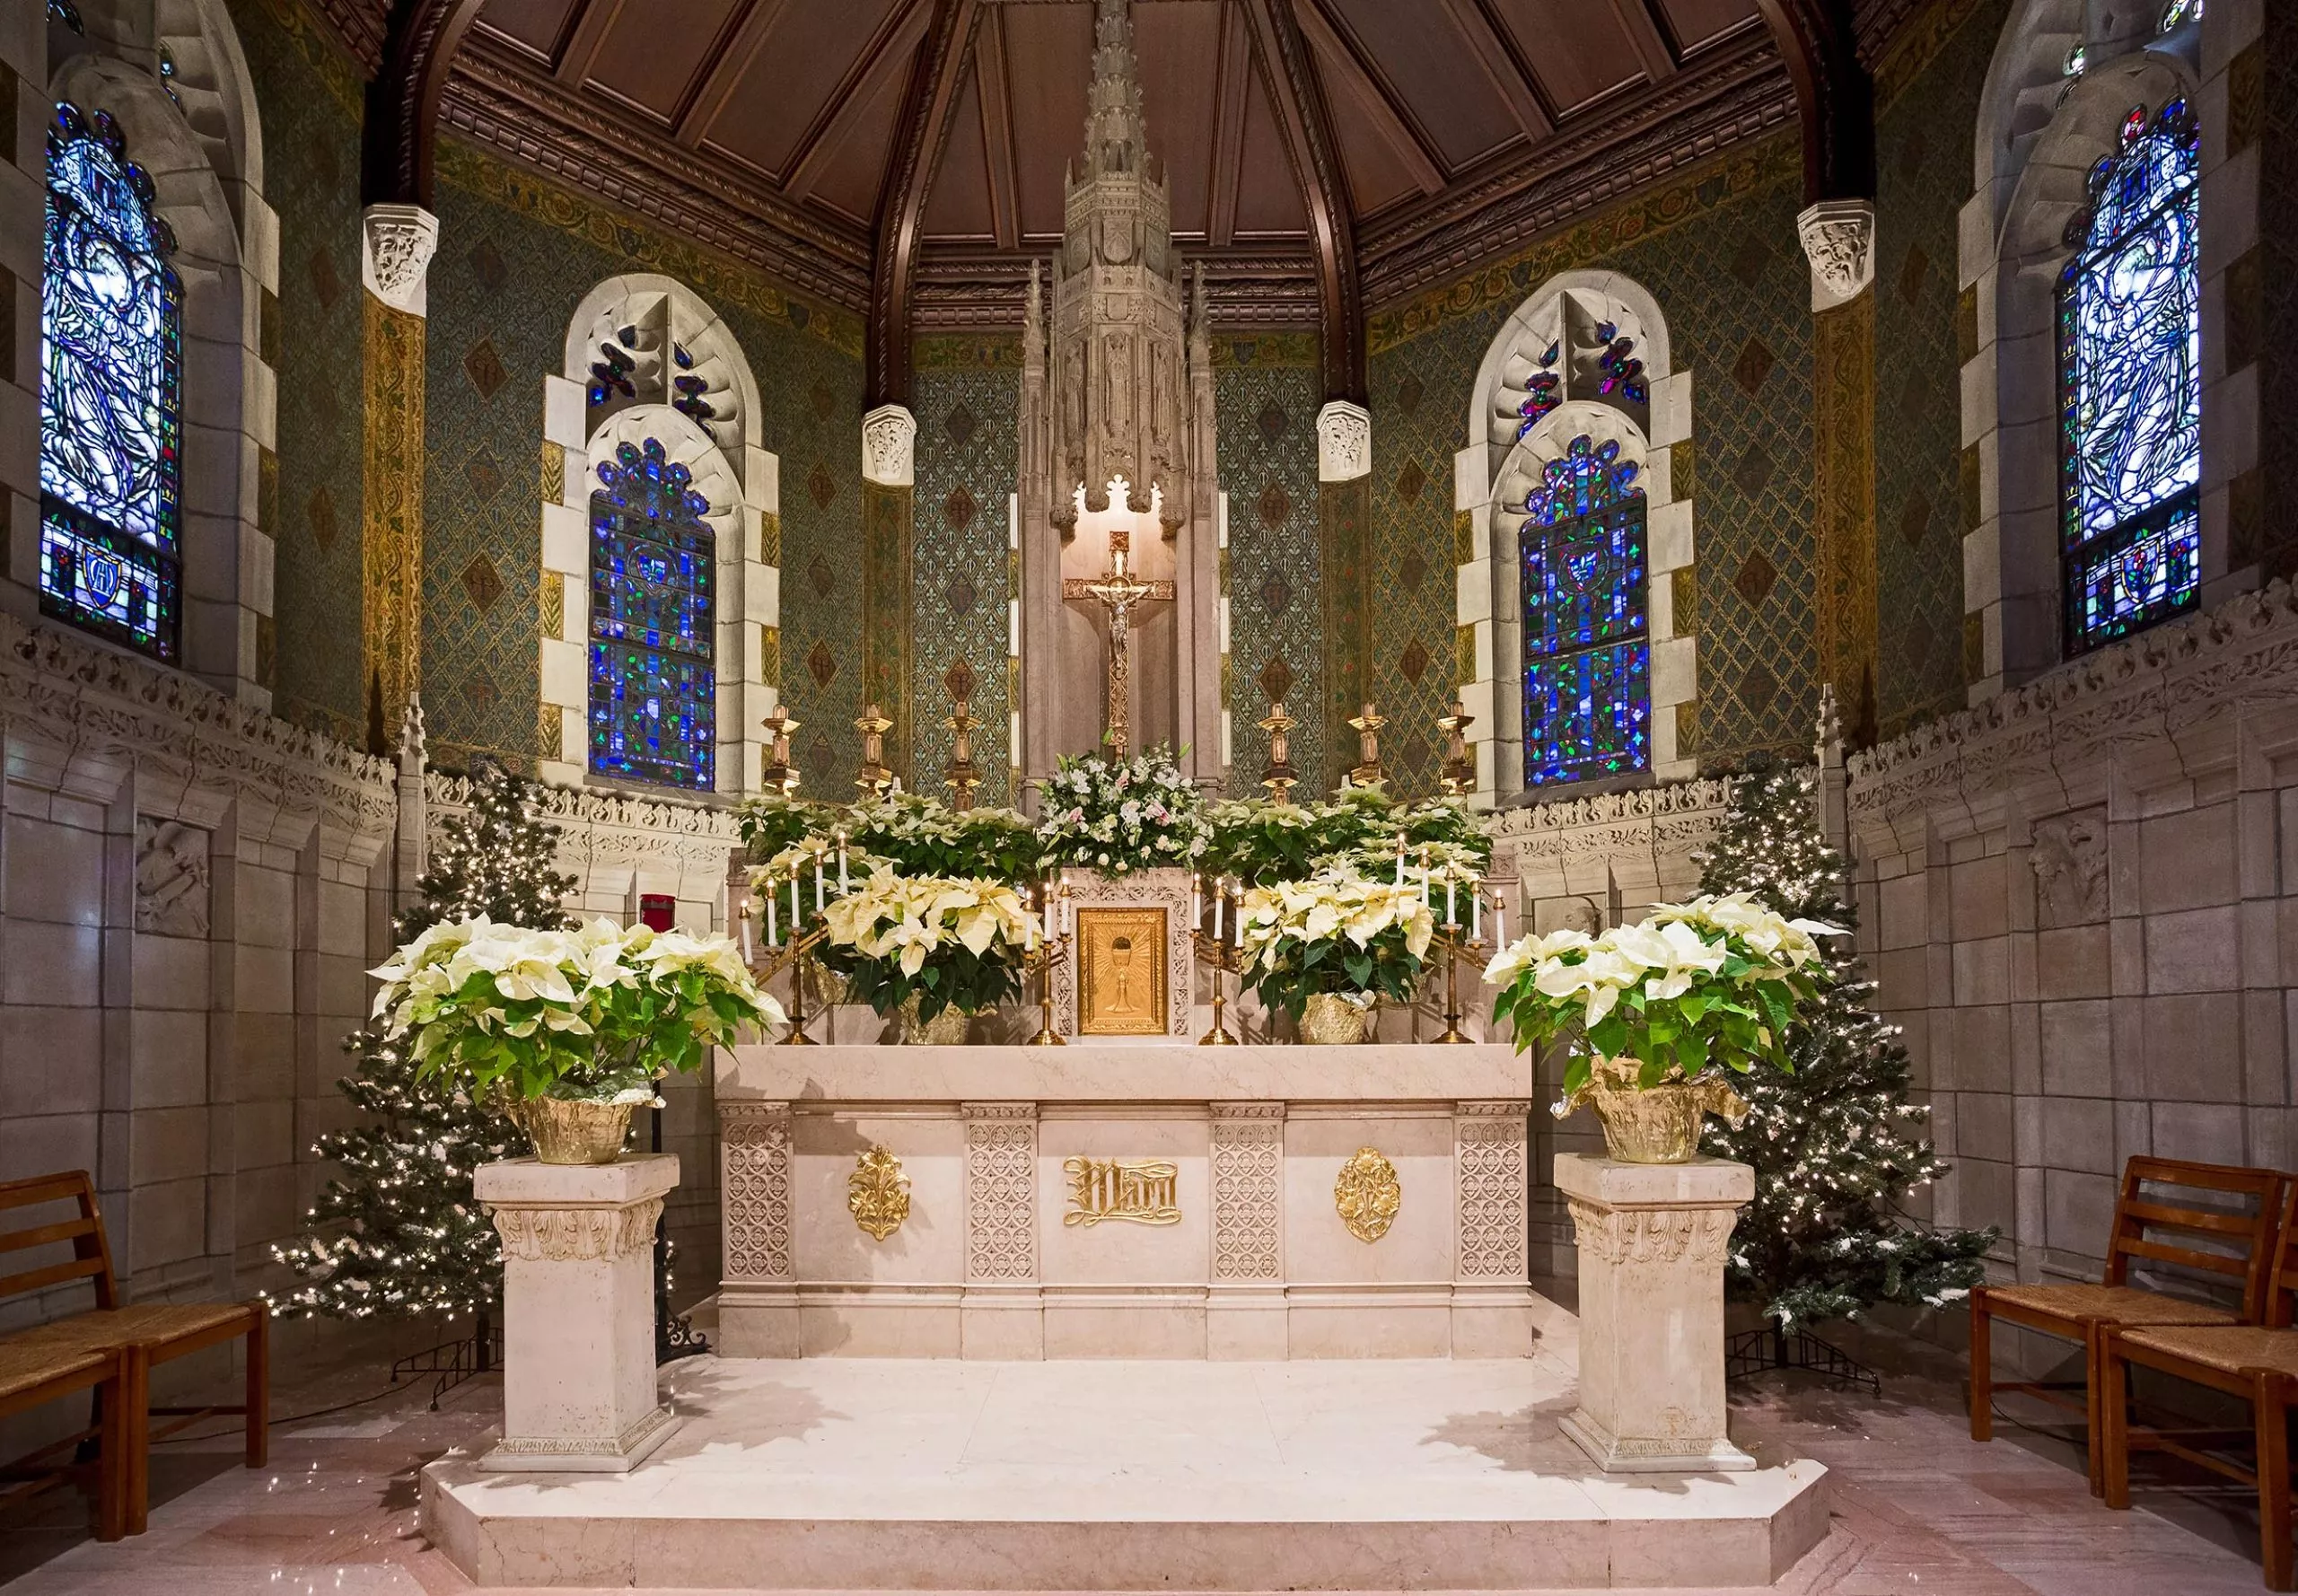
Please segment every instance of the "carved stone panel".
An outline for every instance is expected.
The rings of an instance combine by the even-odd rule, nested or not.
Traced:
[[[2030,863],[2037,881],[2036,922],[2042,929],[2105,920],[2109,908],[2106,812],[2096,807],[2040,820],[2033,825]]]
[[[1674,1209],[1609,1209],[1575,1197],[1568,1199],[1578,1247],[1609,1264],[1688,1263],[1706,1267],[1720,1267],[1724,1259],[1728,1238],[1737,1220],[1737,1208],[1724,1207]]]
[[[496,1207],[492,1215],[506,1256],[528,1261],[610,1261],[651,1248],[663,1205],[660,1197],[618,1208],[570,1209]]]
[[[136,828],[136,930],[145,934],[198,938],[208,936],[211,920],[211,837],[207,830],[172,820],[137,815]]]
[[[1036,1159],[1037,1155],[1036,1105],[1030,1103],[966,1103],[960,1108],[966,1125],[967,1279],[980,1282],[1027,1282],[1037,1275]]]
[[[1237,1103],[1212,1105],[1212,1191],[1214,1206],[1213,1279],[1221,1283],[1275,1282],[1282,1279],[1282,1147],[1285,1109],[1284,1103]]]
[[[790,1107],[786,1102],[728,1101],[720,1103],[724,1267],[728,1280],[787,1280],[792,1275],[791,1167],[792,1153]]]
[[[1527,1234],[1529,1189],[1527,1141],[1530,1103],[1522,1100],[1458,1104],[1454,1124],[1459,1249],[1458,1274],[1463,1279],[1522,1281],[1528,1278]]]

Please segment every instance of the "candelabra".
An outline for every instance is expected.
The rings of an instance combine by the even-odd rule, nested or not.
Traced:
[[[1459,954],[1465,952],[1479,956],[1489,951],[1490,944],[1456,922],[1449,920],[1439,929],[1434,942],[1445,951],[1445,1030],[1434,1040],[1443,1044],[1472,1043],[1475,1039],[1461,1030],[1457,981]]]
[[[761,985],[786,968],[791,971],[791,999],[786,1011],[791,1030],[779,1045],[818,1046],[804,1031],[809,1020],[805,1013],[806,955],[827,937],[827,926],[818,926],[811,931],[796,934],[780,946],[768,948],[756,972]]]
[[[1210,965],[1214,971],[1211,1028],[1197,1040],[1199,1046],[1237,1046],[1239,1039],[1229,1031],[1224,1022],[1225,995],[1222,980],[1223,975],[1241,973],[1240,950],[1233,944],[1215,939],[1199,929],[1192,933],[1197,961]]]
[[[1040,1030],[1024,1042],[1025,1046],[1066,1046],[1066,1040],[1055,1025],[1052,973],[1055,967],[1067,960],[1070,936],[1066,933],[1041,939],[1037,949],[1024,953],[1024,974],[1036,974],[1041,1018]]]

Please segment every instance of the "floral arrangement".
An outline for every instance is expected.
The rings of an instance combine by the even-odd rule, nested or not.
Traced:
[[[653,1079],[667,1071],[697,1071],[713,1048],[730,1045],[742,1025],[778,1025],[785,1018],[777,1002],[758,989],[734,943],[725,938],[623,926],[604,917],[568,931],[531,929],[495,923],[484,916],[434,925],[371,973],[382,981],[373,1009],[394,1039],[412,1030],[417,1078],[455,1083],[483,1094],[620,1102],[652,1101]]]
[[[1255,885],[1302,880],[1334,868],[1351,869],[1370,876],[1392,875],[1400,839],[1408,867],[1443,861],[1457,864],[1479,878],[1488,869],[1493,848],[1464,800],[1443,798],[1404,803],[1392,799],[1378,784],[1347,787],[1329,801],[1312,805],[1280,804],[1263,800],[1228,801],[1214,807],[1210,818],[1214,834],[1206,862],[1212,871]]]
[[[899,872],[910,876],[984,877],[1004,881],[1027,879],[1039,872],[1041,849],[1030,820],[1010,808],[987,807],[960,811],[926,794],[898,792],[856,803],[841,815],[838,824],[849,845],[889,861]]]
[[[1127,759],[1114,762],[1100,755],[1060,759],[1054,774],[1039,783],[1041,820],[1038,830],[1048,864],[1092,870],[1113,876],[1158,867],[1196,868],[1206,855],[1213,837],[1201,796],[1169,746],[1162,745]]]
[[[1243,894],[1239,909],[1239,946],[1243,957],[1243,978],[1271,1011],[1282,1008],[1297,1022],[1311,996],[1327,994],[1386,997],[1400,1003],[1410,1000],[1434,932],[1432,916],[1417,882],[1403,887],[1346,871],[1336,871],[1308,880],[1253,888]]]
[[[1797,1006],[1814,1000],[1819,936],[1841,934],[1840,929],[1810,920],[1785,918],[1743,892],[1655,907],[1644,921],[1593,936],[1572,929],[1522,938],[1497,954],[1484,972],[1487,982],[1499,988],[1494,1018],[1512,1020],[1519,1050],[1576,1032],[1585,1047],[1575,1048],[1562,1084],[1568,1100],[1589,1084],[1593,1056],[1636,1062],[1633,1084],[1645,1089],[1675,1079],[1689,1081],[1717,1066],[1745,1074],[1760,1062],[1792,1070],[1784,1039]]]
[[[771,793],[745,799],[737,811],[737,822],[748,858],[754,863],[762,862],[812,835],[829,838],[837,833],[838,810],[830,804]]]
[[[915,996],[920,1021],[932,1021],[947,1007],[975,1014],[1020,996],[1021,956],[1033,945],[1039,930],[1017,890],[994,880],[905,876],[883,866],[827,906],[823,962],[849,979],[851,994],[883,1017]]]

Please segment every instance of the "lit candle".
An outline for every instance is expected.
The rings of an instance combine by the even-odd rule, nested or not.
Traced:
[[[798,868],[794,865],[790,883],[790,915],[794,937],[797,934],[802,923],[802,916],[800,892],[800,879]]]
[[[1222,940],[1224,933],[1224,919],[1226,899],[1226,882],[1217,881],[1215,887],[1213,936],[1217,943]]]
[[[752,952],[751,935],[748,905],[744,903],[741,908],[740,925],[741,956],[746,966],[750,962]]]
[[[1397,861],[1395,879],[1395,886],[1400,889],[1404,884],[1404,875],[1406,854],[1406,844],[1404,833],[1399,832],[1397,839]]]
[[[1200,927],[1202,920],[1201,887],[1201,877],[1193,872],[1191,889],[1190,923],[1193,931]]]
[[[1061,933],[1066,936],[1074,934],[1074,906],[1071,899],[1065,892],[1061,898]]]
[[[769,890],[765,899],[766,910],[767,943],[769,948],[779,947],[779,939],[776,925],[776,905],[774,894]]]
[[[1447,883],[1447,903],[1445,922],[1448,926],[1457,927],[1455,891],[1455,882],[1448,872]]]
[[[826,881],[824,869],[820,857],[817,856],[815,873],[815,909],[818,916],[823,911],[826,895]]]
[[[1471,942],[1481,942],[1481,908],[1482,894],[1480,885],[1471,897]]]
[[[1429,907],[1431,903],[1431,886],[1429,875],[1427,854],[1424,847],[1420,863],[1420,892],[1421,901],[1424,908]]]
[[[841,897],[847,895],[850,890],[848,873],[848,850],[845,836],[841,831],[838,834],[838,890]]]
[[[1495,946],[1505,946],[1507,942],[1505,931],[1505,908],[1504,899],[1495,893]]]

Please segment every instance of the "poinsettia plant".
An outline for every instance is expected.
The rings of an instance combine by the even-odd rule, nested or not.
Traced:
[[[1342,993],[1365,999],[1377,995],[1402,1004],[1411,1000],[1434,931],[1432,916],[1417,882],[1402,887],[1346,871],[1336,871],[1308,880],[1254,888],[1243,893],[1239,910],[1239,945],[1243,957],[1243,979],[1272,1011],[1282,1009],[1298,1022],[1311,995]]]
[[[735,944],[726,938],[624,926],[603,917],[569,931],[499,925],[482,916],[431,926],[371,973],[382,982],[373,1011],[394,1038],[411,1032],[417,1077],[469,1090],[475,1099],[504,1091],[515,1097],[636,1102],[653,1099],[652,1083],[660,1074],[699,1070],[714,1048],[730,1046],[742,1027],[778,1025],[785,1018],[778,1003],[758,988]]]
[[[1277,803],[1262,799],[1229,801],[1215,806],[1210,817],[1214,836],[1207,855],[1207,869],[1255,885],[1304,880],[1326,869],[1350,868],[1370,876],[1391,875],[1400,844],[1408,866],[1457,861],[1480,877],[1489,866],[1493,846],[1464,801],[1445,797],[1403,803],[1391,798],[1378,783],[1349,786],[1328,801],[1313,804]]]
[[[1019,997],[1022,956],[1035,943],[1038,928],[1018,892],[996,880],[905,876],[881,866],[845,895],[829,900],[824,916],[828,932],[820,956],[827,966],[848,978],[850,994],[884,1017],[915,996],[919,1020],[930,1022],[948,1007],[977,1014]]]
[[[1574,929],[1522,937],[1491,960],[1484,979],[1498,989],[1494,1019],[1512,1022],[1519,1051],[1566,1039],[1573,1049],[1562,1085],[1568,1098],[1588,1085],[1594,1059],[1635,1060],[1634,1084],[1644,1089],[1673,1080],[1692,1080],[1715,1067],[1746,1074],[1760,1064],[1792,1070],[1784,1039],[1798,1006],[1815,1001],[1819,936],[1842,934],[1841,929],[1810,920],[1785,918],[1743,892],[1654,907],[1644,920],[1593,936]]]
[[[1201,796],[1169,745],[1160,745],[1127,759],[1111,760],[1099,754],[1060,759],[1054,774],[1039,783],[1041,817],[1038,829],[1048,863],[1116,875],[1158,867],[1197,868],[1212,839]]]

